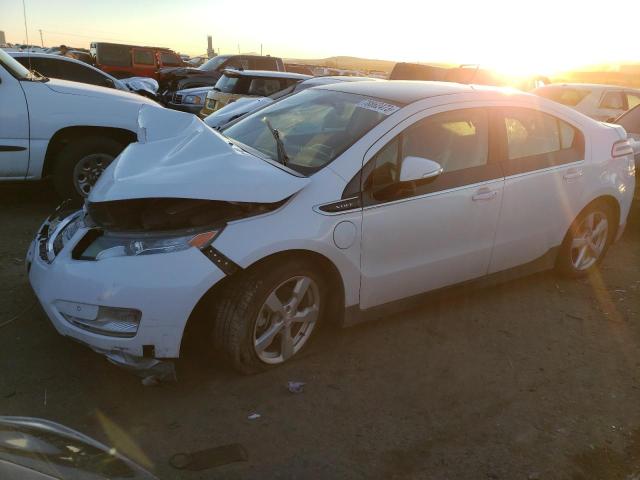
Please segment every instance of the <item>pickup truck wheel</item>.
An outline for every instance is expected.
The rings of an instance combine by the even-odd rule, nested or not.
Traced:
[[[321,320],[327,303],[327,286],[324,277],[310,264],[281,261],[277,263],[271,262],[243,275],[230,284],[217,305],[214,332],[214,345],[239,372],[247,374],[263,371],[288,361],[307,345]]]
[[[55,189],[61,197],[76,200],[82,200],[87,197],[94,184],[102,173],[124,148],[123,144],[113,139],[104,137],[87,137],[70,143],[61,150],[56,160],[53,173],[53,178]]]

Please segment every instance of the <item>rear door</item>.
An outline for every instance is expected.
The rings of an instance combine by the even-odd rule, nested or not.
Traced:
[[[584,187],[583,171],[585,156],[585,140],[579,129],[556,117],[533,109],[509,107],[495,110],[500,120],[496,123],[502,131],[501,165],[505,176],[505,182],[502,207],[490,269],[490,273],[501,271],[537,260],[560,245],[569,226],[578,212]]]
[[[155,78],[157,69],[156,62],[155,53],[153,49],[139,48],[133,48],[132,51],[133,76],[143,76]]]
[[[24,178],[28,170],[29,156],[29,120],[26,97],[19,81],[0,64],[0,179],[17,179]]]

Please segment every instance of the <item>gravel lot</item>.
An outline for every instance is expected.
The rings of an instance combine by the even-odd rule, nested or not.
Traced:
[[[58,335],[48,323],[28,285],[22,261],[28,245],[40,222],[58,203],[47,184],[1,186],[0,191],[0,326],[0,414],[37,416],[55,420],[111,444],[165,479],[367,478],[490,479],[637,479],[640,472],[640,248],[640,206],[635,204],[625,237],[611,249],[598,275],[578,282],[561,279],[547,272],[507,284],[446,299],[380,321],[349,329],[325,328],[303,357],[284,367],[259,375],[244,378],[218,365],[206,365],[193,358],[178,363],[179,383],[144,388],[139,379],[113,366],[89,350]],[[240,442],[249,454],[249,462],[235,463],[200,472],[175,471],[167,462],[174,453],[197,450]],[[292,394],[285,389],[288,380],[307,382],[303,394]],[[246,419],[252,412],[262,416],[254,421]]]

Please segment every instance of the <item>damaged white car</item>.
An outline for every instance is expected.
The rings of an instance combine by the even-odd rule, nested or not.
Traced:
[[[470,280],[504,278],[511,274],[554,267],[568,275],[581,276],[596,268],[611,244],[623,234],[635,181],[632,151],[622,127],[600,124],[566,107],[532,95],[454,84],[382,81],[345,83],[313,88],[266,107],[217,133],[192,115],[150,107],[142,108],[138,137],[102,175],[81,212],[54,214],[40,229],[27,255],[30,281],[42,305],[58,331],[123,364],[137,368],[180,356],[185,332],[196,330],[240,372],[256,372],[292,359],[308,343],[322,321],[339,321],[347,325],[409,305],[427,293]]]

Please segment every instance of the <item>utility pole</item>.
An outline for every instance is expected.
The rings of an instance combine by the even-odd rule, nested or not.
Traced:
[[[240,54],[240,45],[238,42],[238,54]]]
[[[262,57],[263,53],[263,45],[261,42],[260,49],[260,54]]]
[[[44,49],[44,45],[43,38],[42,29],[39,29],[40,36],[41,40],[41,45]]]

